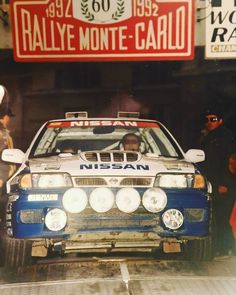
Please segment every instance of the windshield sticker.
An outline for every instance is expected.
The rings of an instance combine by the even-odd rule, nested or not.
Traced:
[[[60,128],[80,127],[93,127],[100,126],[129,127],[147,127],[151,128],[152,127],[156,128],[159,127],[158,123],[154,122],[150,122],[142,121],[139,122],[135,121],[121,121],[105,120],[101,121],[97,120],[92,121],[88,120],[78,120],[74,121],[70,121],[54,122],[49,122],[47,126],[49,128],[55,128],[62,127]]]
[[[102,164],[81,164],[80,167],[81,170],[86,170],[109,169],[120,169],[141,170],[150,170],[149,165],[143,165],[139,164],[135,165],[129,164],[110,164],[104,163]]]

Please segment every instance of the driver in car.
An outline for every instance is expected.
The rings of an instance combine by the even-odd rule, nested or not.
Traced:
[[[141,141],[140,137],[133,133],[129,133],[125,135],[124,136],[121,142],[122,142],[123,147],[125,151],[135,151],[139,152],[140,151],[140,147]]]

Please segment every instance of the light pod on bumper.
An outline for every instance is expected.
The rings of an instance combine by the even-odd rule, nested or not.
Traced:
[[[66,211],[70,212],[71,213],[78,213],[83,211],[86,207],[88,202],[88,198],[86,192],[83,190],[79,188],[69,188],[64,194],[62,200],[63,205]]]
[[[150,188],[152,189],[148,189],[144,194],[142,200],[143,205],[147,211],[154,213],[157,213],[161,211],[166,207],[167,203],[167,197],[165,193],[162,189],[158,188]]]
[[[95,188],[90,195],[89,202],[92,209],[99,213],[103,213],[108,211],[113,207],[114,203],[114,195],[112,191],[110,189],[106,188]]]
[[[169,209],[163,213],[162,218],[164,223],[166,227],[170,229],[175,230],[181,227],[183,223],[184,218],[182,213],[179,210],[175,209]]]
[[[52,231],[58,231],[62,230],[65,226],[67,221],[67,217],[65,212],[63,210],[56,208],[47,212],[46,216],[45,217],[45,224],[48,229]]]
[[[116,204],[119,210],[126,213],[131,213],[137,210],[140,204],[141,200],[140,196],[137,190],[132,188],[123,188],[119,190],[116,196]]]

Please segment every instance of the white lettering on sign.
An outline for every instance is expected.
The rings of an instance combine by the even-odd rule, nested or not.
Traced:
[[[42,0],[38,1],[32,0],[11,0],[13,14],[13,30],[15,57],[18,61],[34,59],[42,60],[123,60],[188,59],[193,59],[194,47],[193,43],[194,37],[193,33],[194,15],[194,1],[190,0],[76,0]],[[223,38],[226,33],[219,30],[215,32],[215,39]],[[235,24],[236,15],[232,14],[227,17]],[[236,32],[231,32],[230,38],[235,38]],[[222,19],[227,16],[219,15]]]
[[[127,26],[120,26],[122,27],[102,28],[97,28],[95,27],[91,28],[87,28],[79,27],[79,46],[80,50],[115,50],[116,48],[119,50],[126,50],[129,48],[128,47],[124,45],[124,40],[128,39],[126,34],[125,34],[127,30]],[[118,48],[116,44],[116,43],[118,40]]]
[[[223,1],[216,0],[212,0],[212,3],[208,5],[206,12],[208,17],[206,19],[206,58],[236,58],[236,49],[235,51],[236,43],[236,0],[221,0]]]
[[[185,44],[185,36],[184,32],[186,23],[185,22],[185,11],[184,7],[180,7],[176,12],[175,18],[174,16],[175,22],[173,19],[173,13],[166,14],[160,17],[155,21],[150,20],[147,25],[144,22],[136,24],[135,29],[135,43],[136,49],[143,50],[156,49],[160,50],[161,49],[168,49],[172,50],[177,49],[183,49]],[[173,36],[173,26],[179,28]]]
[[[56,51],[67,50],[72,51],[76,49],[70,44],[74,38],[72,31],[73,27],[72,25],[61,24],[57,22],[44,18],[40,18],[36,15],[31,15],[29,11],[22,9],[21,12],[23,45],[24,50],[34,51],[38,49],[45,51],[55,50]],[[59,37],[58,41],[55,40],[55,36],[56,32]]]

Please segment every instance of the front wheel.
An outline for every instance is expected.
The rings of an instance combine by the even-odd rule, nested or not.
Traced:
[[[184,243],[184,256],[187,260],[198,261],[211,261],[213,258],[213,248],[212,237],[207,237],[203,239],[193,240],[187,241],[185,245]]]

